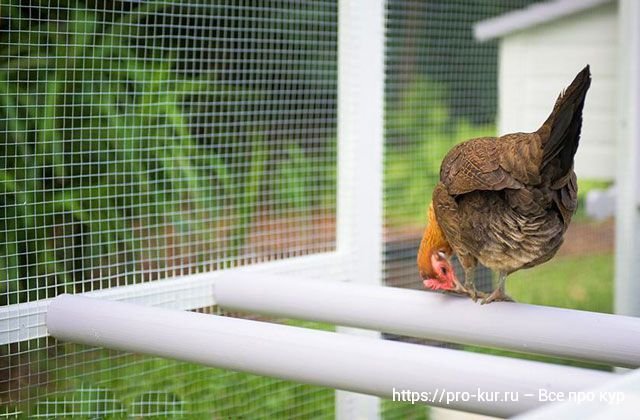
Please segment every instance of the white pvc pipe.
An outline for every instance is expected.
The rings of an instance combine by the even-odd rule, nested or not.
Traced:
[[[482,306],[467,299],[420,291],[346,283],[309,281],[282,277],[251,277],[239,275],[214,283],[214,295],[218,304],[227,308],[287,317],[305,319],[458,343],[469,344],[611,364],[616,366],[633,367],[640,366],[640,318],[522,304],[500,302]]]
[[[567,398],[567,396],[556,398],[557,402],[542,407],[517,417],[518,420],[579,419],[601,420],[610,419],[637,419],[640,411],[640,398],[638,392],[640,388],[640,369],[617,377],[592,389],[584,390],[577,394],[575,398]]]
[[[69,295],[60,295],[52,300],[47,312],[47,329],[56,339],[78,343],[158,356],[223,368],[391,398],[397,391],[429,392],[429,404],[473,412],[501,416],[511,416],[541,406],[538,396],[539,391],[573,392],[592,387],[615,377],[610,373],[438,348],[225,317],[157,308]],[[488,395],[498,395],[498,400],[485,401]]]

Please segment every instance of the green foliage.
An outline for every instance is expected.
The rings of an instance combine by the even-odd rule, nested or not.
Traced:
[[[204,254],[216,252],[214,244],[224,244],[228,263],[241,254],[253,215],[266,195],[276,196],[281,206],[306,209],[331,202],[331,188],[316,189],[308,178],[311,162],[308,139],[271,137],[271,122],[258,114],[271,95],[268,90],[224,81],[226,69],[193,67],[202,62],[200,38],[187,45],[174,31],[181,27],[203,29],[195,22],[180,21],[196,13],[185,9],[196,4],[178,5],[166,1],[120,4],[120,11],[78,2],[60,1],[58,8],[45,1],[25,6],[14,0],[2,6],[3,23],[9,30],[0,34],[0,127],[7,137],[0,144],[0,203],[5,213],[0,222],[5,238],[0,244],[0,306],[49,297],[61,292],[137,282],[136,273],[152,278],[170,268],[180,256],[181,248],[193,243],[211,243],[201,255],[187,251],[191,268],[206,262]],[[334,135],[330,133],[318,159],[318,172],[329,179],[335,174]],[[211,5],[196,10],[205,18],[215,11]],[[263,175],[274,170],[279,182],[272,182]],[[222,230],[215,224],[224,219],[224,237],[216,237]],[[286,149],[285,159],[278,149]],[[174,26],[166,19],[177,19]],[[276,168],[267,166],[277,160]]]
[[[156,418],[178,417],[185,414],[184,408],[184,404],[178,396],[172,393],[161,391],[156,392],[150,391],[137,396],[131,404],[131,414],[133,417]]]
[[[177,223],[188,217],[179,208],[180,192],[188,192],[190,201],[202,210],[214,211],[201,196],[207,187],[202,176],[187,155],[194,142],[186,129],[187,123],[177,107],[176,86],[171,86],[172,64],[170,59],[157,63],[143,60],[132,53],[127,36],[113,36],[126,24],[136,23],[129,14],[110,26],[100,28],[100,16],[94,11],[80,7],[68,10],[62,29],[51,23],[22,27],[17,38],[9,33],[5,48],[14,49],[12,56],[2,67],[2,110],[8,138],[3,144],[2,203],[8,214],[1,222],[3,231],[18,236],[7,240],[3,254],[14,258],[6,265],[14,269],[7,278],[11,292],[3,296],[4,304],[46,297],[52,291],[73,290],[73,282],[90,279],[94,270],[104,264],[107,255],[119,256],[114,276],[135,272],[134,262],[140,260],[140,239],[134,234],[131,222],[146,218],[156,222],[163,217],[160,207],[169,203],[169,212]],[[63,231],[63,244],[55,243],[56,229]],[[160,5],[151,3],[144,8],[157,11]],[[65,258],[70,250],[75,258]],[[72,242],[67,239],[75,236],[78,240]],[[24,26],[24,17],[17,22]]]
[[[450,92],[445,104],[454,119],[468,119],[474,124],[491,124],[495,119],[498,100],[496,93],[497,89],[498,39],[479,43],[473,36],[473,25],[485,19],[525,7],[540,0],[479,1],[459,0],[426,0],[422,1],[388,0],[386,4],[387,16],[387,73],[394,83],[414,74],[427,75],[442,88]]]
[[[396,420],[394,419],[403,420],[425,420],[429,419],[429,408],[421,403],[413,404],[405,402],[397,402],[390,400],[382,400],[382,407],[381,412],[383,419]]]
[[[401,96],[387,100],[386,129],[387,141],[385,155],[385,211],[386,223],[391,226],[404,225],[420,225],[424,223],[427,208],[433,189],[439,178],[440,163],[448,151],[457,143],[474,138],[495,135],[495,127],[491,125],[480,126],[472,124],[465,120],[452,120],[446,107],[446,94],[439,85],[421,77],[406,87]]]

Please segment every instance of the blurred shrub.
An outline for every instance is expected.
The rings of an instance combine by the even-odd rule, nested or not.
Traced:
[[[442,84],[435,83],[425,78],[418,78],[394,95],[388,95],[386,109],[385,192],[385,221],[388,226],[397,226],[401,225],[420,226],[424,224],[428,204],[431,200],[432,191],[439,179],[440,163],[450,148],[459,142],[478,137],[493,136],[497,133],[494,125],[474,125],[464,119],[455,119],[450,116],[446,103],[446,92]]]
[[[311,206],[329,206],[335,201],[328,181],[320,180],[323,189],[309,183],[311,153],[316,173],[330,180],[335,176],[335,132],[309,139],[293,117],[294,127],[274,128],[282,114],[296,112],[295,98],[285,102],[273,96],[282,85],[265,88],[259,83],[241,83],[228,77],[247,56],[241,52],[231,60],[226,48],[212,48],[203,43],[210,41],[210,25],[220,25],[229,32],[229,47],[240,46],[245,36],[257,37],[255,29],[223,27],[248,25],[251,20],[217,16],[220,6],[198,1],[181,4],[163,1],[131,2],[64,1],[23,3],[13,0],[2,3],[0,13],[0,128],[6,135],[0,146],[0,203],[4,212],[0,224],[4,239],[0,244],[0,305],[50,297],[62,291],[85,290],[161,277],[174,266],[195,268],[208,262],[217,245],[225,250],[227,263],[241,254],[253,215],[264,198],[276,197],[280,206],[305,209]],[[265,103],[286,104],[265,113]],[[324,83],[335,83],[335,75],[329,70]],[[306,90],[314,80],[299,81]],[[226,7],[225,13],[248,12]],[[292,67],[306,65],[302,61],[286,64]],[[277,183],[264,175],[270,173],[279,178]],[[316,73],[310,70],[306,77],[312,80]]]

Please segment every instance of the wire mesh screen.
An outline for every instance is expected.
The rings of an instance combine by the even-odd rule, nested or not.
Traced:
[[[384,274],[387,285],[423,289],[416,266],[416,254],[426,222],[426,213],[433,189],[439,179],[440,163],[449,149],[463,140],[498,134],[498,115],[502,112],[499,93],[507,73],[499,71],[507,59],[501,43],[509,34],[484,42],[474,39],[473,24],[524,8],[536,2],[527,0],[497,1],[429,1],[389,0],[387,4],[387,24],[385,128],[385,239]],[[613,255],[613,223],[611,219],[597,220],[588,215],[586,203],[589,192],[608,186],[607,180],[579,177],[579,205],[562,247],[553,260],[541,266],[513,274],[507,281],[507,291],[516,301],[605,312],[612,311]],[[560,31],[573,31],[582,22],[606,15],[603,10],[595,9],[579,15],[556,19],[536,26],[530,39],[527,32],[518,32],[518,44],[512,50],[529,54],[521,66],[541,67],[535,61],[536,57],[555,57],[556,61],[548,60],[564,70],[561,85],[544,99],[546,115],[533,126],[517,127],[517,131],[535,131],[551,111],[558,94],[586,64],[592,63],[594,92],[608,84],[606,64],[602,62],[596,48],[590,56],[589,42]],[[510,85],[521,98],[522,108],[513,110],[510,115],[524,112],[534,99],[525,93],[548,85],[554,73],[548,69],[536,80],[522,80],[531,90]],[[592,122],[609,116],[590,94],[586,99],[583,139],[593,130]],[[491,287],[491,273],[484,269],[479,280],[481,290]],[[578,156],[589,148],[588,142],[581,142]]]
[[[0,306],[35,303],[63,292],[80,293],[334,250],[336,239],[337,4],[336,0],[205,1],[6,0],[0,6],[0,123],[1,129]],[[463,139],[496,134],[499,109],[498,40],[481,43],[473,39],[472,26],[476,22],[527,6],[533,0],[487,1],[386,0],[385,174],[384,187],[385,233],[384,276],[388,286],[421,287],[414,262],[441,159],[450,147]],[[296,418],[331,418],[334,412],[334,391],[255,376],[38,338],[0,345],[0,415],[10,417]],[[581,205],[557,259],[537,269],[512,276],[507,289],[519,301],[601,311],[611,311],[612,255],[612,222],[593,220],[584,209],[588,191],[608,186],[599,179],[580,179]],[[425,417],[423,409],[384,402],[382,411],[386,418]],[[295,325],[326,329],[331,326],[287,321]],[[198,310],[223,315],[219,308],[209,307]],[[483,272],[484,287],[490,287],[490,272]],[[548,98],[550,108],[557,92]]]
[[[123,1],[9,1],[2,1],[0,20],[0,97],[2,204],[0,251],[1,305],[11,305],[53,297],[62,292],[77,293],[331,250],[335,249],[337,5],[335,1]],[[0,357],[0,399],[7,412],[48,418],[81,415],[93,418],[108,415],[151,416],[258,417],[331,415],[333,391],[167,361],[65,344],[45,338],[4,345]]]
[[[527,112],[538,101],[546,114],[530,126],[514,126],[512,131],[535,131],[549,113],[558,94],[586,64],[590,63],[593,73],[592,89],[586,99],[583,135],[578,155],[589,151],[589,141],[600,121],[612,121],[606,104],[616,93],[608,92],[607,96],[594,97],[611,82],[611,67],[598,48],[589,48],[593,43],[615,42],[615,26],[607,27],[599,19],[607,20],[607,13],[615,13],[615,6],[609,5],[607,10],[595,9],[539,25],[529,31],[516,32],[511,50],[505,47],[509,34],[484,42],[474,39],[473,28],[475,24],[524,8],[537,2],[529,0],[488,1],[387,0],[386,28],[385,135],[384,171],[384,280],[388,286],[424,289],[416,265],[416,255],[426,222],[426,213],[433,189],[439,180],[440,163],[450,148],[460,142],[472,138],[502,134],[498,123],[509,116]],[[603,312],[612,312],[613,280],[613,221],[611,217],[594,217],[587,205],[591,193],[605,194],[611,180],[579,176],[578,209],[566,234],[565,242],[553,260],[535,268],[515,273],[508,277],[506,289],[512,297],[521,302]],[[483,352],[487,349],[387,335],[387,338]],[[475,274],[478,289],[491,291],[493,274],[484,268]],[[519,97],[520,109],[506,109],[505,89]],[[507,62],[513,63],[511,71],[532,67],[514,83],[506,79],[513,76],[506,67]],[[598,42],[573,35],[581,26],[586,34],[597,28]],[[510,352],[488,350],[493,353],[515,357],[532,357]],[[610,140],[606,135],[597,139],[598,146]],[[541,358],[545,361],[573,364],[569,361]],[[458,278],[465,278],[461,268],[456,266]],[[534,95],[536,91],[545,92],[545,98]],[[538,79],[530,79],[541,68]]]
[[[336,12],[334,4],[318,2],[300,5],[284,1],[257,8],[242,0],[219,6],[196,2],[120,2],[99,6],[74,2],[25,6],[16,1],[3,7],[3,128],[7,134],[3,155],[5,266],[11,275],[5,304],[50,297],[63,290],[82,291],[241,264],[251,259],[279,258],[333,249],[334,245],[335,181]]]

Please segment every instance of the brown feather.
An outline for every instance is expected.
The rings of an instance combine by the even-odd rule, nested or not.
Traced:
[[[434,190],[429,213],[429,221],[420,245],[418,264],[421,271],[431,269],[430,254],[436,249],[445,245],[457,253],[465,270],[473,267],[478,261],[488,267],[506,273],[537,265],[552,258],[563,241],[563,236],[577,205],[577,185],[573,165],[573,159],[579,140],[585,96],[590,84],[590,75],[588,65],[558,99],[551,114],[539,130],[533,133],[515,133],[496,138],[483,138],[473,139],[456,146],[445,156],[441,165],[440,182]]]

